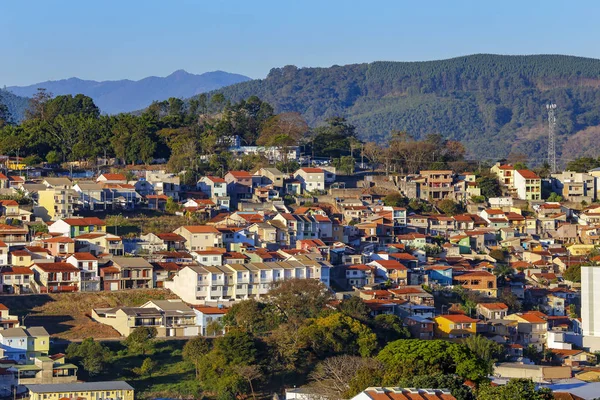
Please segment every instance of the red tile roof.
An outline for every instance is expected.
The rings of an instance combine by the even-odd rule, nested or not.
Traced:
[[[101,226],[106,226],[105,221],[100,219],[96,217],[87,217],[83,218],[67,218],[63,219],[63,221],[72,226],[88,226],[92,225]]]
[[[532,171],[528,170],[518,170],[517,173],[519,173],[523,178],[528,179],[540,179],[540,177]]]
[[[306,173],[324,173],[324,170],[320,168],[306,167],[302,168],[300,170]]]

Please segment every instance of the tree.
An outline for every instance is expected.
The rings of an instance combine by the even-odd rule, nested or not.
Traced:
[[[125,340],[124,343],[127,347],[129,352],[134,353],[140,353],[144,355],[153,348],[153,339],[157,336],[157,332],[156,328],[152,327],[138,327],[133,330]]]
[[[253,399],[256,400],[256,397],[254,389],[253,382],[259,379],[263,376],[260,366],[255,364],[251,365],[240,365],[235,368],[236,373],[247,381],[250,388]]]
[[[327,287],[320,281],[312,279],[291,279],[289,280],[275,281],[267,295],[266,301],[276,307],[286,321],[300,320],[308,318],[313,318],[319,315],[327,303],[332,297],[331,293]]]
[[[342,300],[338,308],[342,313],[360,321],[367,321],[370,315],[370,310],[365,304],[363,300],[359,297],[355,296],[350,296],[352,297]]]
[[[579,283],[581,282],[581,264],[576,264],[568,267],[563,274],[564,279],[572,282]]]
[[[35,119],[46,120],[46,116],[45,109],[46,103],[53,97],[52,93],[48,92],[43,88],[38,88],[36,94],[31,97],[29,106],[25,113],[26,119],[30,120]]]
[[[487,174],[477,178],[476,181],[481,191],[481,194],[487,198],[496,197],[500,196],[502,193],[500,185],[498,180],[496,176],[494,176]]]
[[[441,212],[447,215],[454,215],[459,214],[461,210],[459,204],[450,199],[446,199],[439,201],[436,205]]]
[[[308,125],[302,116],[296,112],[287,112],[279,114],[268,119],[265,123],[257,140],[257,144],[265,146],[270,146],[278,148],[282,158],[282,162],[287,163],[289,148],[298,144],[299,140],[309,129]]]
[[[555,192],[551,192],[548,198],[547,199],[548,202],[561,202],[564,200],[562,196]]]
[[[514,269],[507,264],[498,264],[494,267],[493,272],[496,276],[500,282],[505,282],[514,275],[515,272]]]
[[[499,360],[502,357],[504,350],[503,346],[480,335],[471,335],[465,339],[463,343],[467,348],[487,365],[488,369],[488,374],[492,374],[493,370],[493,364]]]
[[[199,365],[202,360],[210,350],[211,348],[210,342],[205,338],[201,336],[199,336],[189,340],[184,346],[182,355],[185,360],[193,364],[195,368],[196,374],[197,378],[199,374]]]
[[[343,354],[358,355],[365,357],[371,356],[377,347],[377,341],[376,336],[370,328],[357,320],[338,312],[329,315],[311,320],[310,324],[300,329],[299,333],[307,348],[318,357],[322,357]]]
[[[323,157],[339,158],[343,155],[350,155],[350,146],[353,138],[356,139],[356,128],[347,122],[345,118],[339,117],[334,117],[326,120],[327,125],[318,127],[314,131],[311,146],[313,153]]]
[[[364,370],[369,370],[382,369],[381,363],[374,359],[347,355],[341,355],[327,358],[320,362],[310,374],[309,376],[311,392],[329,399],[335,400],[345,398],[350,398],[351,396],[345,397],[351,389],[351,383],[359,371]]]
[[[373,171],[380,162],[381,162],[383,154],[383,149],[381,145],[377,143],[373,142],[368,142],[363,145],[362,154],[368,159],[371,165]]]
[[[255,299],[249,299],[235,303],[224,317],[222,322],[228,327],[237,327],[256,335],[263,334],[275,329],[280,322],[280,319],[276,313],[277,309],[271,304],[256,301]]]
[[[336,158],[332,160],[332,164],[335,168],[346,175],[350,175],[354,173],[355,159],[351,156],[341,156],[340,158]]]
[[[172,197],[168,197],[166,202],[165,209],[166,212],[171,214],[175,214],[175,213],[180,211],[183,209],[182,205],[181,205],[175,201]]]
[[[488,369],[486,364],[475,355],[464,344],[452,343],[441,340],[422,340],[412,339],[410,340],[398,340],[390,343],[378,354],[377,359],[383,363],[386,369],[385,380],[391,382],[406,377],[438,373],[447,374],[456,374],[462,378],[477,381],[487,376]]]
[[[400,194],[401,193],[393,193],[386,195],[383,199],[383,201],[384,205],[388,206],[397,207],[401,207],[406,206],[407,201],[408,199]]]
[[[477,400],[513,400],[517,399],[522,400],[552,400],[554,397],[551,391],[546,388],[540,388],[538,391],[534,382],[529,379],[510,379],[506,385],[494,386],[487,382],[481,384],[477,391]]]
[[[388,343],[400,339],[409,339],[411,336],[409,330],[403,325],[402,321],[398,316],[390,314],[380,314],[375,317],[372,324],[373,329],[378,339],[379,343],[383,346]]]
[[[133,372],[140,376],[142,376],[151,375],[157,365],[157,363],[150,358],[148,357],[143,360],[142,364],[139,368],[135,368],[134,367]]]
[[[66,353],[67,357],[80,363],[85,371],[91,376],[102,373],[106,367],[106,365],[112,356],[111,352],[107,347],[91,338],[86,338],[80,343],[71,343],[67,348]]]
[[[0,127],[1,128],[5,125],[11,123],[12,119],[12,117],[8,108],[6,105],[0,102]],[[0,101],[3,99],[0,96]]]

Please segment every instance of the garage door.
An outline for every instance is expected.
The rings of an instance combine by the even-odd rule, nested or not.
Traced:
[[[111,291],[115,291],[119,290],[119,283],[117,282],[111,282],[110,285],[110,289]]]
[[[184,336],[197,336],[199,333],[199,327],[195,326],[191,327],[185,327],[184,330]]]

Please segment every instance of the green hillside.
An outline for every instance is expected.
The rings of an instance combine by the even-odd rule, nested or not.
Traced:
[[[294,111],[301,112],[311,125],[315,126],[332,116],[343,116],[356,125],[362,139],[377,140],[387,137],[392,129],[405,130],[418,139],[428,133],[438,133],[448,138],[463,141],[475,158],[496,158],[513,153],[526,153],[532,162],[541,162],[546,156],[546,104],[551,101],[558,105],[558,149],[564,162],[578,155],[600,156],[598,146],[583,146],[597,136],[600,123],[600,60],[558,55],[510,56],[480,54],[446,60],[423,62],[380,62],[323,68],[299,68],[292,66],[272,69],[264,80],[255,80],[230,86],[218,91],[233,102],[255,95],[275,106],[275,112]]]
[[[0,104],[4,104],[8,109],[13,121],[16,122],[21,121],[24,117],[25,112],[29,104],[29,99],[25,97],[18,96],[8,91],[0,89]]]

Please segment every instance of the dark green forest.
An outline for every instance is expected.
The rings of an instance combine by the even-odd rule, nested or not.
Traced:
[[[5,105],[14,122],[18,122],[24,118],[25,112],[29,104],[29,98],[18,96],[6,90],[0,89],[0,105]]]
[[[300,112],[311,126],[315,126],[334,116],[344,117],[356,127],[359,138],[379,142],[388,137],[392,130],[406,131],[416,138],[423,138],[428,134],[440,134],[446,138],[463,142],[473,158],[497,158],[519,153],[526,154],[532,164],[541,164],[546,157],[547,139],[546,123],[547,117],[545,105],[550,102],[557,103],[558,133],[557,151],[563,165],[578,156],[598,157],[598,146],[590,146],[600,133],[600,60],[559,55],[507,56],[481,54],[439,61],[417,62],[379,62],[322,68],[299,68],[292,66],[272,69],[266,78],[233,85],[219,90],[228,99],[233,102],[255,95],[272,105],[276,112]]]

